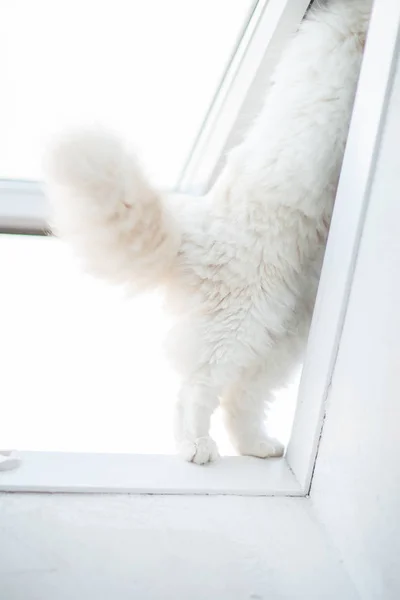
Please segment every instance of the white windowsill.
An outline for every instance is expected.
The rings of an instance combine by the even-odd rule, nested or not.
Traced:
[[[303,496],[304,492],[292,472],[285,459],[274,459],[264,460],[248,457],[223,457],[216,462],[205,466],[199,466],[185,462],[177,456],[157,455],[82,453],[46,452],[21,452],[20,456],[22,460],[20,467],[12,471],[0,473],[0,491],[15,492],[61,492],[94,493],[172,494],[179,495],[189,494],[206,495],[221,494],[255,496]]]
[[[5,180],[0,180],[0,231],[27,231],[37,233],[42,233],[48,230],[48,209],[42,184],[38,182],[27,181]]]

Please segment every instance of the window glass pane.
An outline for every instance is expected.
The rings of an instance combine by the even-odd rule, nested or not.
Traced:
[[[241,31],[255,2],[250,0],[103,0],[12,0],[2,3],[0,23],[0,70],[2,77],[2,91],[0,101],[0,178],[40,179],[43,148],[52,134],[67,127],[90,123],[100,123],[112,128],[133,141],[151,175],[161,184],[169,187],[174,185],[222,76]]]

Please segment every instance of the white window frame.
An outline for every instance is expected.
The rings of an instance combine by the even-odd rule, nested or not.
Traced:
[[[264,461],[247,457],[222,458],[216,463],[201,467],[184,463],[177,457],[154,455],[136,455],[27,452],[21,453],[22,463],[18,470],[0,473],[0,491],[103,492],[118,492],[168,494],[226,494],[276,496],[305,496],[309,494],[325,416],[325,407],[342,333],[372,183],[375,173],[378,153],[399,49],[400,7],[395,0],[380,0],[374,7],[336,201],[335,207],[300,386],[298,402],[291,439],[284,458]]]
[[[46,201],[42,186],[39,182],[19,180],[0,180],[0,232],[43,234],[49,231]]]
[[[237,141],[238,131],[243,132],[248,122],[243,123],[243,115],[248,115],[250,119],[257,114],[271,73],[288,38],[298,26],[311,0],[258,0],[255,4],[243,33],[237,44],[225,73],[205,118],[199,133],[176,185],[176,192],[201,193],[207,190],[216,178],[227,151]],[[0,231],[42,234],[48,230],[48,211],[42,187],[38,182],[0,179]]]

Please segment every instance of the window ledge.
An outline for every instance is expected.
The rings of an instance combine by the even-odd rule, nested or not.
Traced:
[[[113,454],[90,453],[35,452],[20,452],[21,464],[17,470],[0,473],[0,491],[13,492],[47,492],[112,493],[198,495],[292,496],[300,496],[305,495],[285,459],[274,459],[264,460],[248,457],[224,457],[214,463],[204,466],[199,466],[182,461],[179,457],[168,455]]]
[[[48,229],[48,209],[44,192],[40,183],[28,181],[0,180],[0,231],[11,232],[25,232],[41,234],[45,233]]]

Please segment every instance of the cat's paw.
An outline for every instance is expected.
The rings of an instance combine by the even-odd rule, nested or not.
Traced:
[[[269,458],[282,457],[286,448],[278,439],[266,436],[254,440],[242,443],[239,448],[240,455],[252,456],[260,458]]]
[[[195,440],[184,439],[179,445],[179,453],[182,458],[189,462],[193,462],[200,465],[216,460],[219,456],[218,450],[215,442],[210,436],[193,439]]]

